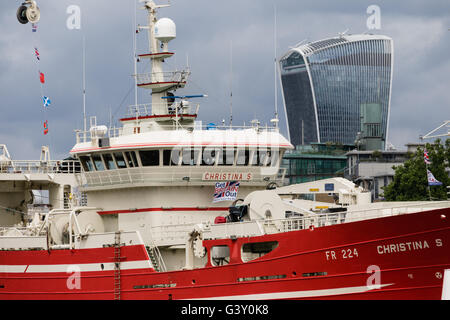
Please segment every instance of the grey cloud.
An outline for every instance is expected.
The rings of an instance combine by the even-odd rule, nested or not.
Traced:
[[[450,16],[447,1],[334,1],[254,0],[242,1],[172,0],[172,7],[160,11],[160,17],[171,17],[177,25],[177,38],[169,44],[177,55],[167,61],[171,68],[183,68],[187,55],[192,72],[191,82],[183,92],[208,94],[209,98],[201,99],[201,121],[218,123],[223,119],[229,120],[230,96],[230,41],[233,43],[233,123],[238,125],[255,117],[267,123],[274,115],[274,68],[273,9],[275,3],[277,10],[277,51],[279,57],[291,46],[306,38],[312,41],[329,37],[348,29],[350,33],[366,32],[366,8],[373,3],[381,7],[382,30],[374,32],[391,36],[395,44],[395,67],[390,128],[391,141],[399,147],[436,127],[445,118],[449,118],[449,93],[447,88],[449,69]],[[41,144],[49,144],[54,158],[66,156],[75,142],[74,129],[82,128],[81,63],[81,38],[85,34],[87,49],[87,103],[88,115],[97,115],[99,123],[109,124],[109,110],[117,119],[124,115],[126,106],[134,103],[132,47],[133,39],[133,1],[79,0],[40,0],[42,19],[39,25],[40,47],[42,55],[41,67],[48,77],[45,90],[55,104],[43,114],[35,61],[33,59],[31,26],[18,24],[14,15],[20,1],[3,1],[0,5],[0,94],[2,98],[2,127],[0,131],[1,143],[6,143],[14,159],[38,158]],[[82,30],[67,30],[66,25],[66,8],[71,4],[80,5],[82,12]],[[148,51],[146,34],[141,32],[138,36],[138,54]],[[49,118],[51,134],[45,138],[42,134],[42,119]],[[277,98],[282,127],[285,128],[282,99],[280,91]],[[148,92],[139,90],[139,103],[150,102]],[[138,23],[145,24],[145,12],[138,10]],[[146,62],[141,62],[139,66],[141,72]]]

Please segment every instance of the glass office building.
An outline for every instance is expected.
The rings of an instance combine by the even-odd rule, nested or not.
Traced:
[[[295,150],[290,150],[285,153],[282,160],[281,167],[286,169],[285,180],[286,185],[313,181],[335,177],[344,177],[345,171],[347,164],[347,158],[346,153],[354,149],[355,145],[344,145],[317,143],[312,143],[309,145],[297,145]]]
[[[284,101],[290,140],[293,145],[302,145],[314,142],[323,143],[331,142],[345,144],[354,144],[358,133],[362,131],[361,124],[361,113],[370,107],[381,113],[378,133],[383,142],[383,150],[388,133],[392,76],[393,68],[393,42],[391,38],[379,35],[361,34],[363,35],[346,35],[301,45],[291,49],[280,59],[280,71]]]

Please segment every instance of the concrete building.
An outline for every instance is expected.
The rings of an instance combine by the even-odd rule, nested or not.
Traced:
[[[408,158],[408,151],[391,150],[383,151],[360,151],[354,150],[346,153],[347,161],[347,166],[344,177],[360,185],[366,190],[372,191],[372,200],[382,199],[383,195],[383,191],[382,187],[387,186],[393,179],[395,172],[392,166],[397,166],[403,164]]]

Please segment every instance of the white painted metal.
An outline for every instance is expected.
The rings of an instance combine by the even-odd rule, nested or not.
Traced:
[[[162,42],[168,42],[176,38],[176,26],[174,22],[171,19],[167,18],[161,18],[156,22],[155,27],[155,38],[161,41]]]
[[[450,300],[450,269],[446,269],[444,273],[443,281],[442,298],[440,299],[445,300]]]
[[[394,70],[394,44],[393,39],[390,39],[390,43],[391,45],[390,50],[391,50],[390,54],[391,60],[391,69],[390,82],[389,97],[388,106],[387,119],[386,134],[385,141],[388,142],[389,136],[390,119],[391,111],[392,91],[393,76]],[[385,150],[388,150],[388,143],[385,143]]]
[[[425,135],[420,137],[421,140],[426,139],[431,139],[443,137],[450,136],[450,120],[447,120],[442,124]],[[433,134],[437,131],[444,127],[448,127],[447,132],[440,134]]]
[[[291,299],[308,298],[329,296],[333,296],[345,294],[354,294],[367,292],[373,289],[367,286],[360,286],[358,287],[331,288],[316,290],[295,291],[287,292],[278,292],[259,294],[236,295],[230,296],[222,296],[211,298],[202,298],[202,300],[261,300],[284,299]],[[384,284],[379,287],[384,287],[389,286],[394,284]]]

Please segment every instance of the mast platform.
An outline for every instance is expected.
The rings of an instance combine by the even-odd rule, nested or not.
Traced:
[[[157,52],[159,53],[154,53],[142,54],[138,55],[139,58],[148,59],[164,59],[172,57],[175,54],[172,52]]]
[[[163,92],[169,90],[173,88],[181,88],[185,87],[189,73],[189,71],[177,71],[173,72],[157,72],[141,74],[136,74],[137,80],[137,86],[141,88],[152,89],[154,93]]]

